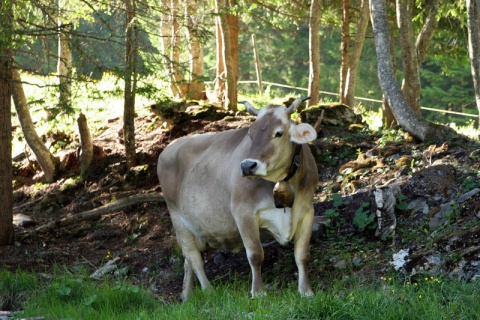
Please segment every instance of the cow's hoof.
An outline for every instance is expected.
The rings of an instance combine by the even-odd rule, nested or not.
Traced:
[[[251,292],[251,299],[253,299],[265,297],[267,296],[267,293],[264,291],[262,290],[258,292]]]
[[[310,298],[314,296],[314,292],[311,290],[304,290],[306,291],[301,292],[303,291],[300,291],[300,295],[305,298]]]

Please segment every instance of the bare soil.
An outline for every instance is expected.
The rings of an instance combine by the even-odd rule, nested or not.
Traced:
[[[0,265],[9,270],[21,269],[35,272],[48,277],[57,269],[75,271],[83,268],[93,272],[110,260],[119,257],[118,270],[127,267],[119,276],[126,276],[135,283],[140,283],[165,300],[178,300],[182,282],[182,264],[168,212],[164,203],[143,203],[127,207],[92,221],[85,221],[44,234],[34,231],[39,227],[53,220],[83,212],[131,195],[162,191],[155,174],[157,157],[168,143],[182,135],[206,132],[213,132],[246,126],[252,121],[251,117],[230,115],[222,119],[214,121],[199,119],[189,120],[166,131],[157,115],[153,114],[136,118],[138,167],[127,172],[121,135],[122,119],[115,119],[105,123],[104,131],[94,134],[94,142],[97,148],[104,151],[103,157],[98,156],[90,175],[82,180],[78,179],[78,157],[75,147],[62,151],[63,167],[62,175],[52,184],[39,184],[42,178],[38,165],[31,157],[15,164],[14,214],[26,214],[34,220],[34,224],[16,228],[16,240],[14,246],[0,248]],[[431,251],[453,252],[450,266],[444,266],[446,274],[453,270],[461,259],[478,259],[479,234],[477,213],[480,209],[480,194],[465,202],[452,219],[437,231],[428,230],[428,219],[436,213],[432,211],[419,218],[410,210],[398,210],[397,230],[383,242],[375,236],[375,229],[358,230],[352,223],[356,210],[365,203],[373,203],[371,189],[388,181],[405,179],[415,175],[407,169],[413,166],[411,161],[424,161],[424,168],[432,165],[437,161],[455,168],[456,172],[447,185],[441,180],[424,187],[426,195],[419,195],[419,188],[401,186],[408,203],[419,197],[435,197],[440,188],[446,199],[451,192],[460,192],[465,179],[479,172],[478,145],[467,140],[457,145],[426,145],[403,141],[383,144],[379,143],[380,135],[360,129],[349,131],[347,126],[323,127],[314,145],[321,179],[316,197],[316,214],[321,222],[326,220],[325,210],[336,208],[341,215],[331,218],[328,227],[322,223],[312,237],[312,259],[310,273],[313,284],[319,289],[328,286],[330,279],[347,275],[370,281],[391,270],[389,263],[393,254],[401,248],[409,248],[412,255],[419,261]],[[276,286],[296,284],[296,269],[293,258],[293,245],[282,247],[276,244],[265,246],[266,260],[263,267],[266,283]],[[244,253],[233,254],[226,251],[218,251],[206,256],[206,270],[210,280],[229,281],[234,278],[248,281],[250,269]],[[375,161],[363,167],[358,154],[374,153]],[[337,208],[327,196],[339,192],[344,193],[342,202]],[[342,170],[355,165],[355,175],[341,175]],[[461,245],[475,249],[467,254],[459,250]],[[418,150],[418,157],[412,156],[412,150]],[[453,232],[459,239],[452,242]],[[399,164],[402,156],[406,165]]]

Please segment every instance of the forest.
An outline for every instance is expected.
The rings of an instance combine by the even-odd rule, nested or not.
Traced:
[[[293,0],[121,0],[5,0],[0,5],[0,203],[0,316],[15,317],[20,309],[32,317],[77,318],[155,318],[154,313],[171,314],[170,318],[186,318],[181,314],[191,307],[189,317],[218,315],[237,318],[300,318],[304,317],[337,318],[372,318],[383,296],[391,298],[386,319],[411,312],[431,318],[446,317],[462,311],[466,319],[480,311],[467,303],[480,295],[474,284],[480,277],[479,234],[480,204],[480,0],[431,1],[421,0]],[[182,260],[156,174],[156,160],[169,143],[182,136],[248,127],[254,121],[245,113],[244,99],[259,108],[271,103],[287,106],[301,95],[310,97],[294,115],[295,121],[309,123],[317,129],[318,139],[309,143],[321,179],[314,195],[315,219],[309,270],[316,295],[310,303],[292,298],[293,305],[281,304],[296,292],[289,284],[296,281],[291,243],[284,247],[277,244],[265,248],[265,275],[277,307],[269,310],[265,301],[254,303],[236,294],[248,291],[249,271],[246,255],[220,251],[206,259],[205,270],[219,288],[213,295],[226,306],[236,299],[242,303],[219,312],[208,297],[195,293],[193,303],[186,309],[174,309],[182,287]],[[110,305],[109,294],[133,301],[131,308]],[[418,304],[430,293],[429,305],[443,304],[437,311]],[[43,282],[52,292],[39,298],[34,295]],[[406,299],[414,309],[404,309],[397,302]],[[357,306],[352,301],[360,297],[367,297]],[[110,280],[100,288],[94,281]],[[315,308],[330,303],[336,307],[320,309]],[[75,311],[75,302],[86,308]]]

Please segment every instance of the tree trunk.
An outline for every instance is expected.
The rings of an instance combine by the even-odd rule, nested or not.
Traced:
[[[57,74],[59,81],[59,98],[58,100],[59,110],[66,110],[68,113],[71,109],[71,98],[72,66],[71,34],[71,24],[64,24],[61,18],[64,11],[65,11],[66,1],[58,0],[58,12],[59,16],[58,23],[58,53]]]
[[[350,34],[349,27],[350,23],[349,10],[349,0],[342,0],[342,16],[341,39],[341,48],[340,46],[341,54],[340,79],[340,102],[345,103],[346,90],[348,81],[347,77],[348,73],[348,68],[350,64],[350,56],[349,52],[350,48]]]
[[[2,1],[0,4],[0,21],[2,21],[0,28],[0,125],[0,163],[0,246],[11,245],[14,241],[13,214],[13,191],[12,182],[13,178],[12,167],[12,150],[11,103],[11,85],[12,53],[11,51],[13,39],[13,10],[11,1]]]
[[[77,120],[79,134],[81,146],[80,157],[80,172],[81,176],[87,175],[93,158],[93,144],[86,117],[82,112],[80,114]]]
[[[443,141],[457,135],[455,131],[449,127],[437,125],[427,122],[412,110],[403,96],[400,88],[395,78],[393,70],[392,58],[389,50],[390,46],[389,28],[387,21],[384,0],[370,0],[371,8],[371,18],[374,34],[377,57],[377,64],[379,81],[384,95],[390,105],[392,110],[399,125],[408,133],[418,140],[423,141],[430,140]]]
[[[224,104],[224,109],[236,111],[237,109],[237,93],[236,78],[237,74],[236,70],[238,63],[236,60],[238,60],[238,29],[235,31],[235,20],[238,26],[238,20],[229,16],[228,10],[232,4],[227,0],[215,0],[218,14],[219,13],[223,45],[223,54],[225,65],[226,82],[225,91],[226,92]]]
[[[124,103],[124,138],[127,168],[130,169],[136,165],[135,136],[135,129],[134,125],[135,113],[135,93],[136,71],[136,56],[137,52],[136,48],[134,28],[135,8],[135,0],[126,0],[126,37],[125,60],[125,80]]]
[[[227,23],[229,27],[230,39],[230,53],[232,57],[232,65],[233,77],[236,84],[239,80],[238,73],[238,54],[239,50],[238,45],[238,41],[240,29],[240,22],[239,15],[235,13],[233,14],[228,13],[226,16],[227,18]],[[226,0],[227,4],[229,8],[229,13],[238,0]]]
[[[54,181],[57,173],[57,161],[53,155],[44,144],[36,132],[34,124],[32,120],[18,69],[13,68],[12,71],[12,95],[19,121],[26,141],[37,159],[43,171],[46,181],[50,183]]]
[[[383,115],[382,119],[384,128],[395,128],[398,124],[393,113],[390,105],[388,101],[385,96],[386,95],[383,95],[382,100],[382,109]],[[396,77],[397,71],[395,55],[395,45],[394,41],[390,41],[390,53],[394,76]],[[391,29],[389,33],[390,39],[393,39],[393,33],[394,33]]]
[[[424,24],[418,36],[417,35],[416,46],[419,69],[424,60],[427,49],[430,42],[433,37],[435,31],[438,24],[438,20],[437,15],[439,8],[439,0],[429,0],[429,10]]]
[[[319,35],[320,31],[320,22],[321,0],[312,0],[310,7],[309,20],[309,74],[308,93],[311,98],[307,101],[308,106],[310,106],[318,104],[320,99],[319,93],[320,87],[320,39]]]
[[[172,76],[171,80],[177,88],[178,95],[175,97],[185,99],[187,94],[187,86],[184,79],[181,66],[180,55],[180,25],[178,21],[178,6],[179,2],[176,0],[171,0],[171,30],[172,46],[171,50],[170,61],[172,65]]]
[[[226,76],[225,73],[225,65],[223,47],[223,37],[221,24],[219,15],[215,18],[216,28],[216,75],[213,100],[219,101],[224,101]]]
[[[195,2],[191,1],[188,1],[185,10],[185,16],[187,24],[187,30],[186,35],[189,48],[190,62],[190,75],[187,98],[197,100],[202,100],[206,99],[205,89],[205,85],[202,79],[204,75],[204,59],[202,47],[200,40],[197,34],[198,32],[197,26],[198,22],[194,17],[195,9]]]
[[[160,22],[160,31],[161,35],[160,39],[161,51],[163,59],[163,64],[167,74],[170,83],[170,87],[173,97],[180,95],[179,90],[176,85],[173,76],[173,65],[170,59],[172,50],[172,39],[171,35],[172,31],[172,22],[174,18],[171,13],[170,6],[170,0],[165,0],[161,2],[162,12]]]
[[[358,23],[357,28],[354,45],[353,46],[348,68],[347,77],[346,75],[347,82],[344,95],[344,103],[349,106],[354,106],[354,97],[357,79],[357,72],[363,46],[368,25],[369,17],[369,5],[368,0],[362,0],[361,3],[360,15]]]
[[[480,0],[466,0],[467,11],[468,33],[468,48],[471,68],[471,72],[475,91],[475,95],[476,103],[479,115],[479,121],[478,126],[480,129],[480,21]]]
[[[415,113],[421,115],[420,102],[420,87],[419,62],[415,45],[415,41],[413,29],[412,12],[414,4],[414,0],[396,0],[397,20],[399,31],[399,37],[402,55],[402,63],[404,75],[402,86],[402,91],[408,103]]]

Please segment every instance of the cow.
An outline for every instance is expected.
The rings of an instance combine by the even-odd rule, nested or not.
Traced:
[[[193,288],[193,277],[195,273],[203,289],[210,289],[211,285],[205,273],[202,253],[209,249],[227,249],[235,253],[245,248],[252,274],[251,297],[264,295],[261,271],[264,255],[262,244],[265,235],[272,237],[282,245],[287,245],[293,238],[295,260],[298,270],[298,291],[303,297],[313,295],[306,267],[309,257],[309,246],[314,217],[313,198],[318,182],[318,172],[315,161],[307,144],[316,139],[317,133],[311,125],[304,123],[297,124],[290,119],[297,106],[310,97],[302,97],[296,99],[289,107],[269,105],[260,110],[255,109],[249,102],[243,102],[248,112],[258,117],[249,127],[214,133],[201,134],[179,138],[167,146],[158,159],[157,173],[179,245],[185,259],[182,299],[186,301]],[[286,185],[293,201],[284,208],[274,201],[273,190],[277,182]]]

